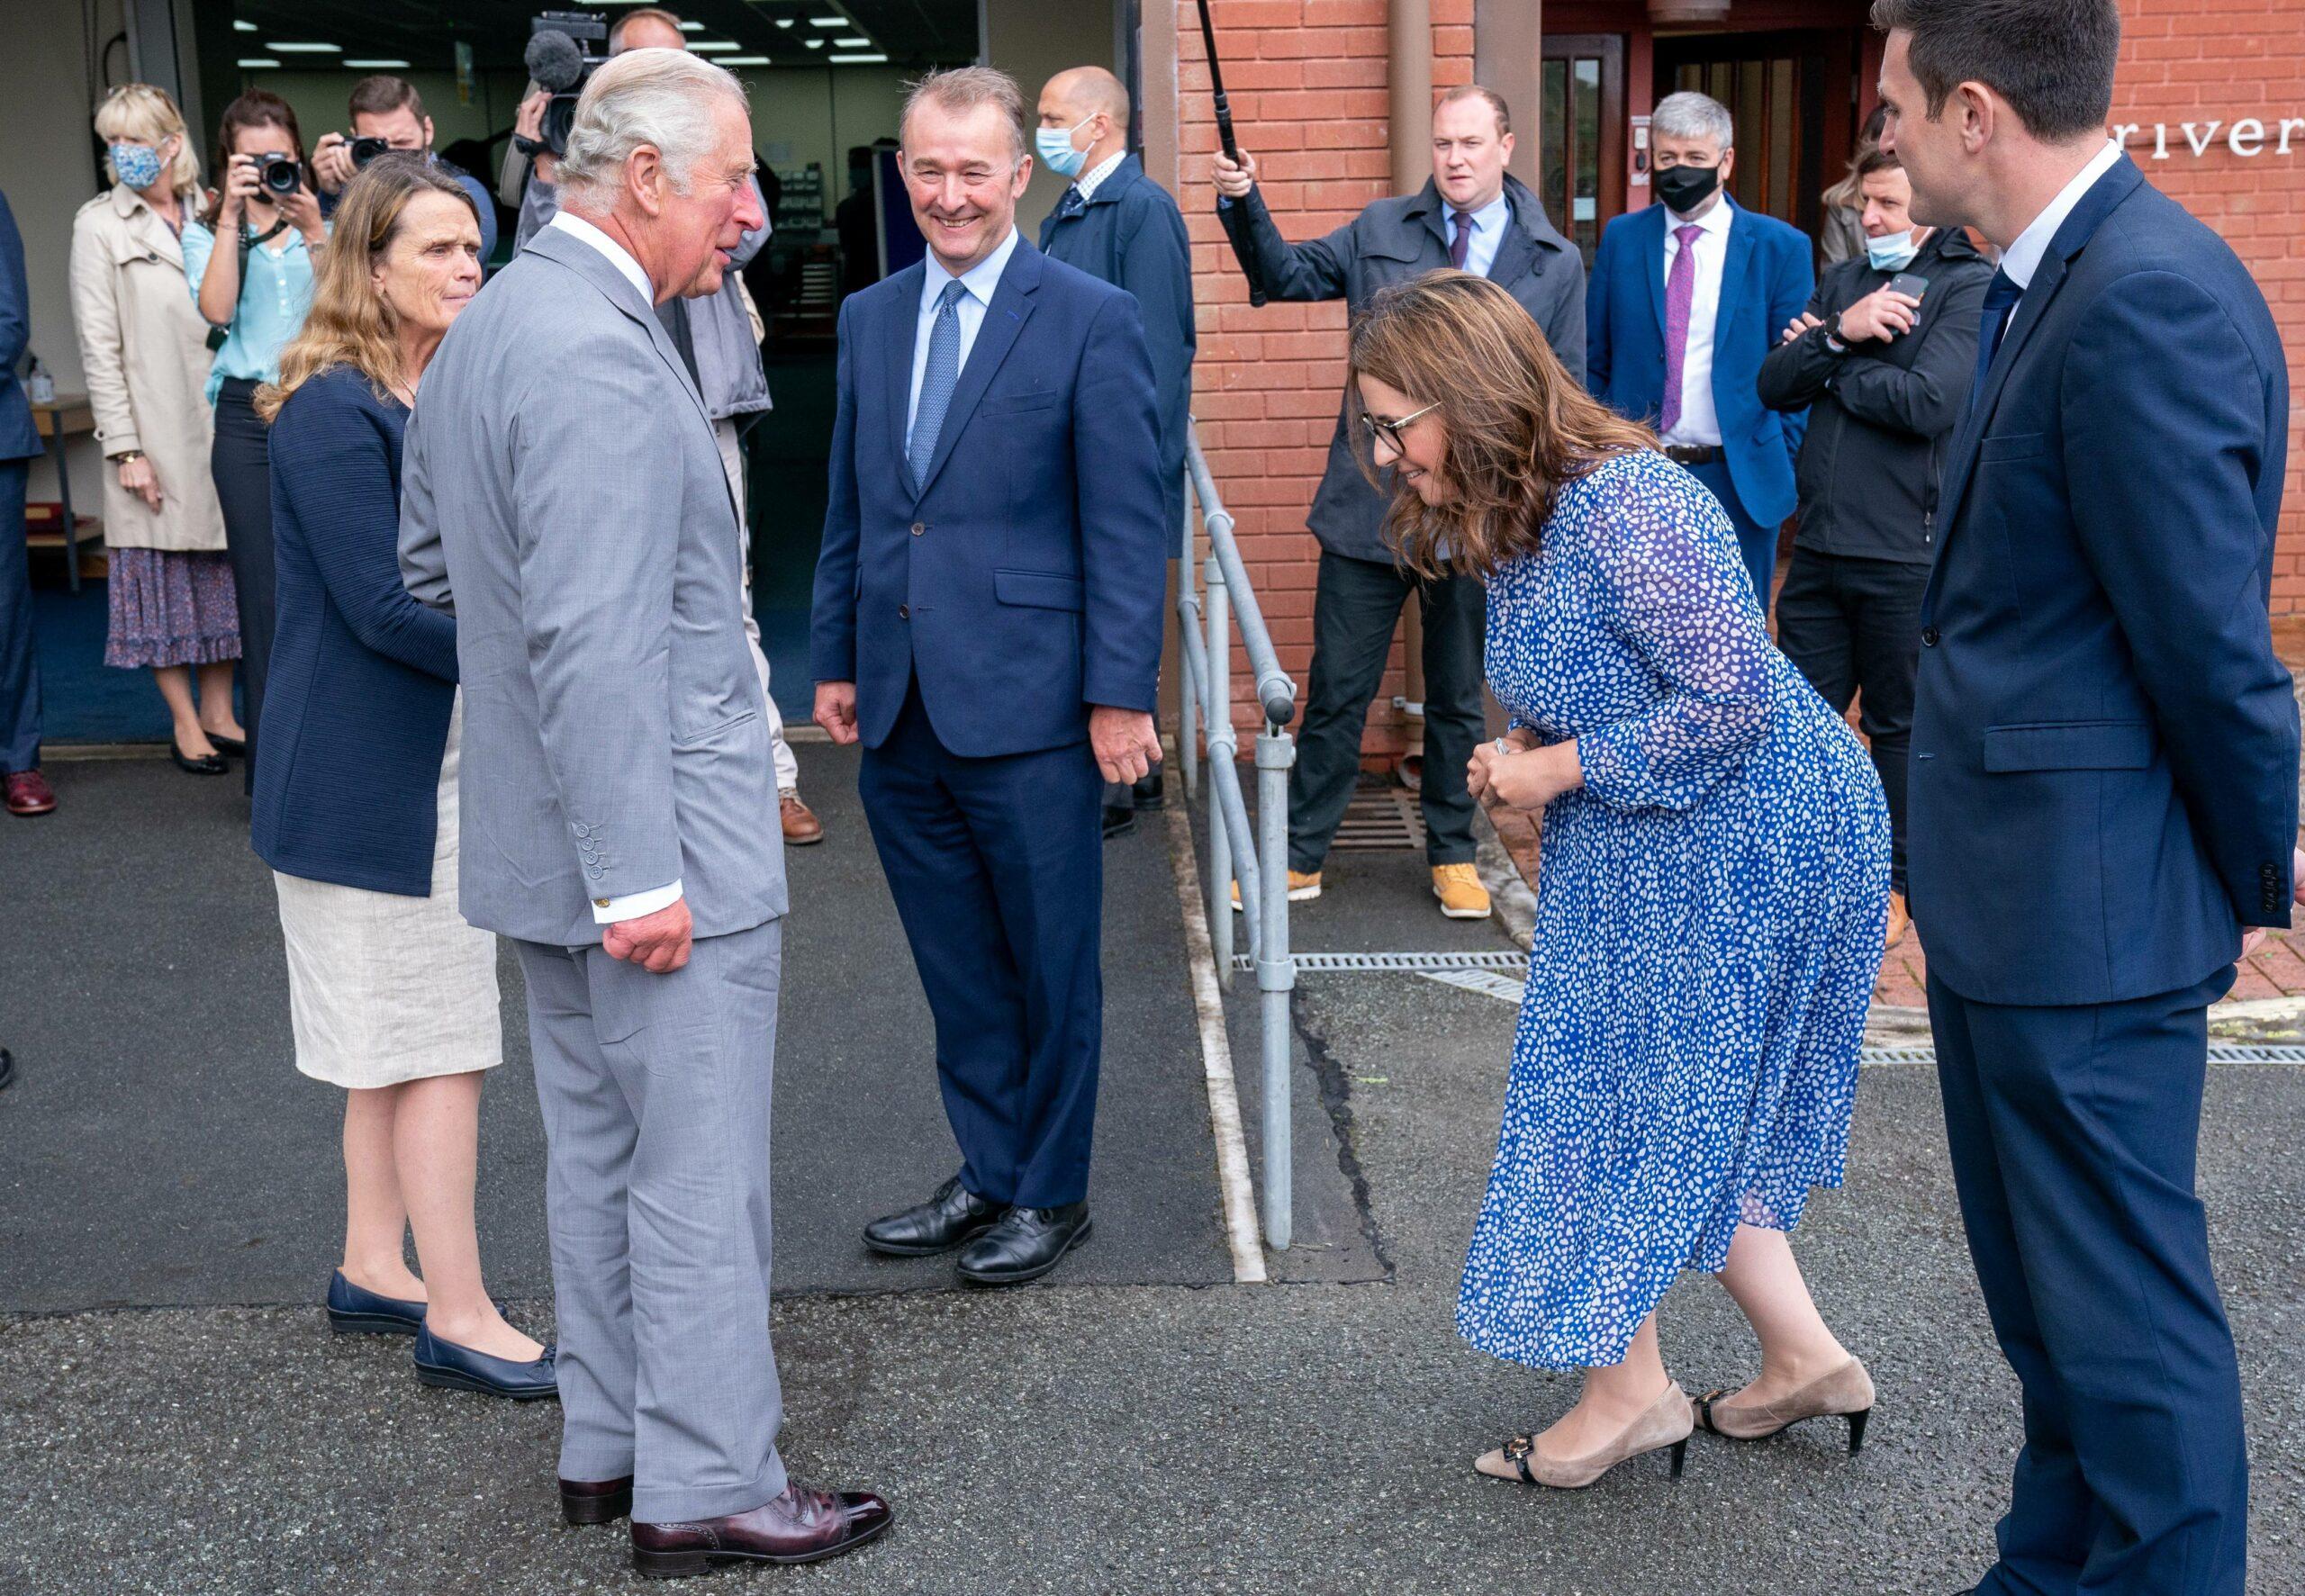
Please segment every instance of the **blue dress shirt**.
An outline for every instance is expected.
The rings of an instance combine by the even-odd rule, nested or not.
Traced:
[[[1013,227],[1007,239],[988,257],[957,278],[967,291],[954,308],[960,329],[960,365],[963,371],[1007,263],[1015,252],[1020,235]],[[914,343],[905,444],[908,454],[913,419],[917,414],[926,371],[930,337],[945,284],[956,279],[930,252],[926,255],[922,291]]]
[[[1465,271],[1487,278],[1496,259],[1505,229],[1511,220],[1510,203],[1501,189],[1496,200],[1471,213],[1472,234],[1468,246]],[[1452,209],[1443,216],[1443,225],[1449,238],[1453,240],[1455,226]]]

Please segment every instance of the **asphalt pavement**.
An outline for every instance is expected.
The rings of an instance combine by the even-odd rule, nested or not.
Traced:
[[[1882,1390],[1865,1454],[1848,1458],[1837,1427],[1746,1447],[1700,1436],[1678,1484],[1650,1457],[1579,1493],[1545,1493],[1472,1474],[1474,1454],[1565,1409],[1576,1383],[1487,1359],[1452,1334],[1455,1282],[1493,1148],[1514,1010],[1496,998],[1408,975],[1305,975],[1293,1004],[1300,1258],[1275,1260],[1279,1285],[1226,1285],[1213,1189],[1162,1114],[1190,1106],[1208,1148],[1183,969],[1161,969],[1176,924],[1174,886],[1139,940],[1111,945],[1115,1046],[1145,1045],[1125,1069],[1108,1053],[1096,1240],[1049,1284],[1002,1294],[922,1289],[856,1294],[839,1267],[796,1285],[811,1245],[794,1222],[866,1204],[854,1139],[808,1164],[805,1100],[786,1100],[801,1056],[900,1106],[908,1078],[886,1043],[835,1044],[862,1019],[818,1012],[881,942],[827,943],[817,979],[787,987],[777,1136],[781,1295],[773,1312],[789,1411],[782,1447],[800,1478],[883,1490],[898,1508],[894,1532],[861,1554],[812,1568],[724,1573],[705,1588],[1007,1596],[1101,1592],[1949,1593],[1982,1571],[2019,1431],[2014,1385],[1993,1349],[1960,1238],[1931,1072],[1908,1064],[1865,1071],[1846,1190],[1819,1195],[1794,1240],[1821,1306]],[[137,777],[63,771],[100,827],[27,877],[16,826],[0,832],[0,887],[14,925],[0,953],[0,1020],[27,1073],[0,1101],[0,1592],[583,1592],[635,1591],[619,1529],[562,1529],[551,1497],[555,1412],[415,1387],[402,1343],[328,1338],[300,1263],[278,1295],[203,1211],[333,1180],[327,1103],[282,1117],[302,1087],[273,1046],[268,1097],[217,1085],[227,1049],[203,1040],[183,1068],[167,1048],[258,1006],[254,986],[193,1001],[194,972],[258,981],[268,957],[262,880],[206,912],[239,865],[167,823]],[[2299,1225],[2305,1078],[2283,1065],[2212,1069],[2201,1163],[2219,1274],[2242,1351],[2255,1481],[2250,1596],[2303,1591],[2305,1226]],[[1419,858],[1361,855],[1297,926],[1299,949],[1435,950],[1496,935],[1432,915]],[[1751,1343],[1717,1286],[1687,1279],[1665,1306],[1668,1360],[1693,1392],[1750,1376]],[[492,1226],[534,1195],[518,1187],[523,1091],[491,1090]],[[174,1300],[105,1289],[128,1264],[165,1251],[139,1230],[190,1237]],[[867,861],[825,854],[827,919],[876,913]],[[1164,826],[1115,845],[1113,879],[1156,881]],[[1234,995],[1232,1045],[1254,1127],[1252,1004]],[[220,1140],[203,1117],[245,1117],[269,1102],[282,1124]],[[1192,1088],[1126,1105],[1125,1080],[1174,1072]],[[821,750],[806,749],[812,801],[838,790]],[[301,1220],[328,1249],[335,1214],[312,1196]],[[549,1303],[521,1286],[515,1317],[547,1330]],[[515,1278],[517,1232],[497,1229],[498,1280]],[[96,1308],[140,1299],[289,1305]],[[886,1140],[934,1149],[893,1110]],[[265,1163],[259,1174],[208,1166],[220,1150]],[[171,915],[154,881],[199,891]],[[97,1240],[125,1249],[110,1262],[75,1256]],[[883,983],[899,1005],[910,975],[899,963]],[[1208,1285],[1155,1273],[1182,1259]]]

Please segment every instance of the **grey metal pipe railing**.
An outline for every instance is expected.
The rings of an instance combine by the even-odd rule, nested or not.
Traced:
[[[1195,584],[1197,546],[1189,507],[1180,529],[1178,605],[1184,677],[1180,758],[1188,797],[1199,793],[1195,731],[1206,740],[1209,800],[1208,921],[1219,979],[1229,985],[1234,969],[1231,888],[1237,877],[1250,955],[1259,987],[1263,1173],[1261,1215],[1267,1245],[1284,1251],[1291,1244],[1293,1204],[1290,1069],[1292,1044],[1289,1006],[1295,971],[1289,950],[1287,861],[1288,781],[1296,750],[1288,726],[1295,716],[1297,684],[1282,671],[1234,536],[1234,519],[1225,508],[1194,428],[1188,427],[1187,476],[1207,538],[1205,603]],[[1236,628],[1247,654],[1265,725],[1253,743],[1259,809],[1252,827],[1242,789],[1231,699],[1232,638]]]

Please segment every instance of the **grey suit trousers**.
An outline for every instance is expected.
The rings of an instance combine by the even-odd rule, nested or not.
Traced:
[[[536,1080],[547,1141],[547,1216],[555,1276],[563,1432],[560,1477],[592,1482],[634,1475],[634,1519],[649,1523],[685,1521],[746,1511],[782,1493],[787,1476],[775,1446],[782,1404],[769,1328],[771,1258],[770,1116],[782,923],[774,919],[750,930],[695,941],[686,967],[662,976],[610,958],[598,946],[569,948],[515,941],[527,987]]]

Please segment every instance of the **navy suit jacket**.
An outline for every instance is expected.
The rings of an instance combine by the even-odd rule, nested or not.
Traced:
[[[30,332],[29,289],[21,238],[4,194],[0,194],[0,463],[40,455],[44,450],[17,372],[28,347]]]
[[[1910,782],[1910,900],[1932,974],[1965,998],[2000,1005],[2056,1005],[2120,1002],[2201,983],[2237,958],[2240,925],[2287,925],[2298,810],[2299,725],[2291,681],[2270,645],[2269,592],[2286,447],[2288,382],[2277,329],[2249,273],[2215,234],[2152,187],[2125,157],[2097,180],[2056,231],[1952,448],[1942,489],[1939,551],[1924,600]]]
[[[1760,365],[1815,291],[1810,239],[1788,224],[1723,199],[1733,210],[1714,325],[1711,385],[1729,474],[1746,513],[1763,526],[1776,526],[1794,512],[1797,500],[1794,467],[1806,422],[1806,410],[1778,413],[1762,403],[1758,390]],[[1664,396],[1666,291],[1664,253],[1669,210],[1660,202],[1612,220],[1604,233],[1586,289],[1586,381],[1590,391],[1621,414],[1654,425]]]
[[[1053,210],[1042,224],[1038,247],[1048,256],[1129,292],[1137,300],[1153,372],[1159,417],[1162,468],[1180,515],[1196,332],[1191,287],[1190,248],[1185,226],[1175,199],[1145,175],[1137,156],[1128,154],[1096,189],[1082,212],[1061,221]]]
[[[923,483],[914,484],[904,446],[925,263],[917,263],[843,302],[839,320],[836,416],[829,469],[829,500],[811,614],[813,677],[856,683],[859,733],[869,748],[886,739],[914,680],[938,739],[955,754],[989,758],[1082,742],[1090,705],[1154,710],[1169,546],[1152,368],[1135,299],[1017,240],[963,367]]]
[[[268,864],[284,874],[403,896],[429,897],[432,886],[438,787],[458,679],[455,619],[420,603],[404,588],[397,553],[402,440],[409,412],[394,399],[380,399],[358,370],[339,365],[310,378],[285,402],[270,432],[276,626],[261,723],[252,802],[251,845]]]

